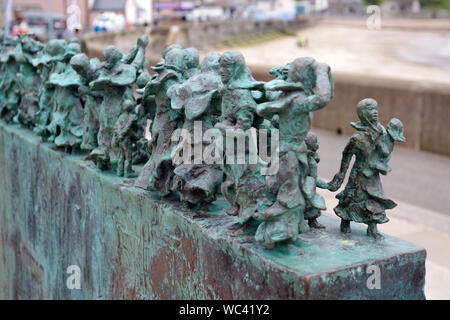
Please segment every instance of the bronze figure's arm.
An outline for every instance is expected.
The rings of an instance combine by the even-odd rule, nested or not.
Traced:
[[[315,85],[313,89],[313,95],[307,98],[308,100],[306,104],[307,111],[311,112],[316,111],[325,107],[329,103],[332,98],[334,94],[334,88],[333,81],[330,75],[330,68],[327,64],[321,63],[316,63],[315,70],[315,74],[316,76],[315,81]]]
[[[346,146],[343,152],[343,154],[339,171],[327,185],[328,185],[328,189],[333,192],[338,190],[340,188],[344,181],[345,176],[350,164],[353,154],[354,154],[353,149],[353,143],[352,138]]]
[[[269,82],[264,86],[264,87],[266,91],[295,91],[302,90],[304,89],[303,85],[299,82],[289,82],[282,80],[274,80]]]

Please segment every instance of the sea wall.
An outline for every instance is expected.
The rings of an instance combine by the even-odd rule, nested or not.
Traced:
[[[333,76],[335,83],[335,95],[327,107],[314,113],[313,126],[314,127],[350,136],[355,131],[349,124],[353,121],[357,121],[356,106],[359,101],[365,98],[375,98],[379,105],[380,121],[385,124],[394,117],[399,119],[404,123],[406,142],[401,145],[414,149],[446,155],[450,155],[450,86],[438,83],[420,83],[416,81],[378,77],[368,75],[348,74],[333,72]],[[268,73],[271,67],[250,66],[255,78],[259,80],[267,80],[271,79]]]

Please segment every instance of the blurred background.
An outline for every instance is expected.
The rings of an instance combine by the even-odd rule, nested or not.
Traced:
[[[136,0],[3,0],[0,19],[5,32],[10,34],[31,33],[44,42],[52,38],[80,37],[89,56],[101,58],[102,50],[109,44],[115,45],[125,53],[135,45],[137,38],[143,34],[149,34],[148,58],[153,65],[161,59],[161,54],[166,46],[175,43],[199,48],[201,56],[210,51],[240,50],[244,55],[248,65],[257,81],[272,79],[268,72],[272,67],[286,64],[298,57],[309,56],[330,65],[336,85],[336,95],[329,105],[314,115],[313,129],[319,136],[321,161],[319,165],[319,175],[328,181],[338,170],[342,150],[353,131],[348,122],[356,120],[356,103],[364,98],[371,97],[379,102],[380,120],[384,125],[395,116],[404,122],[407,142],[395,149],[391,162],[392,172],[383,178],[385,193],[400,205],[388,213],[391,222],[380,226],[381,231],[424,246],[428,254],[427,262],[426,293],[428,299],[450,299],[450,12],[450,0],[198,0],[194,1]],[[323,192],[330,213],[337,202],[332,193]]]

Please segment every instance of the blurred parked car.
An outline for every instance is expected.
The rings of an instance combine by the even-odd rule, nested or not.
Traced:
[[[223,8],[219,6],[203,6],[205,7],[200,7],[196,8],[189,13],[186,17],[186,20],[194,22],[205,22],[210,21],[225,20],[227,17]]]
[[[120,31],[125,29],[126,25],[125,17],[123,15],[114,13],[115,12],[105,12],[96,17],[93,22],[93,28],[95,32],[106,31]]]
[[[254,6],[248,6],[243,10],[242,14],[242,18],[246,20],[253,21],[266,21],[271,19],[271,17],[264,11]]]
[[[295,20],[297,15],[296,12],[277,12],[273,14],[271,18],[273,19],[271,20],[280,20],[289,21],[293,21]]]
[[[54,38],[63,38],[66,30],[66,16],[54,13],[32,12],[24,12],[16,14],[16,19],[15,23],[20,33],[29,33],[34,34],[36,38],[42,41],[48,40],[49,36],[49,22],[52,23],[53,35]],[[26,26],[26,30],[25,30],[23,26]]]
[[[235,16],[239,16],[242,20],[243,19],[250,21],[260,21],[277,20],[292,21],[296,19],[297,12],[293,7],[291,11],[287,10],[279,10],[265,11],[255,6],[247,6],[249,7],[240,8],[235,14]]]

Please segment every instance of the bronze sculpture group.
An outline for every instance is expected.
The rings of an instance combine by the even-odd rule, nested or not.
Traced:
[[[340,203],[334,210],[341,219],[341,233],[350,233],[350,221],[368,224],[367,235],[380,239],[377,224],[388,222],[385,211],[397,205],[385,196],[379,178],[391,171],[388,164],[395,142],[404,140],[402,122],[393,118],[385,128],[378,122],[378,105],[374,99],[364,99],[356,105],[359,122],[351,124],[356,130],[344,150],[340,170],[329,183],[318,178],[317,169],[319,161],[317,136],[310,131],[314,111],[324,108],[334,96],[334,85],[329,66],[309,58],[298,58],[291,63],[270,71],[276,78],[266,83],[254,80],[241,52],[207,53],[201,64],[197,49],[171,45],[163,52],[163,61],[152,67],[150,75],[145,55],[148,39],[142,36],[127,56],[110,45],[103,52],[103,61],[88,58],[81,50],[78,40],[51,40],[45,46],[28,35],[13,37],[0,35],[1,54],[0,79],[0,115],[6,122],[20,124],[33,130],[45,140],[68,152],[76,149],[88,152],[86,160],[93,161],[100,170],[114,169],[119,177],[136,178],[135,186],[165,195],[176,194],[185,205],[194,209],[214,201],[221,193],[230,204],[227,214],[237,215],[243,225],[257,225],[255,240],[267,246],[296,241],[297,235],[311,228],[324,229],[317,219],[326,208],[324,199],[315,191],[317,187],[334,191],[341,187],[353,156],[355,160],[345,189],[337,195]],[[262,163],[249,164],[250,148],[247,144],[243,149],[245,164],[227,160],[198,162],[190,157],[188,162],[175,161],[177,152],[190,150],[204,154],[206,150],[216,160],[225,143],[217,137],[228,132],[248,132],[251,128],[277,130],[279,142],[270,162],[276,162],[278,170],[270,174],[261,174]],[[131,166],[140,163],[145,164],[137,175]],[[199,134],[194,128],[200,121],[202,126]]]

